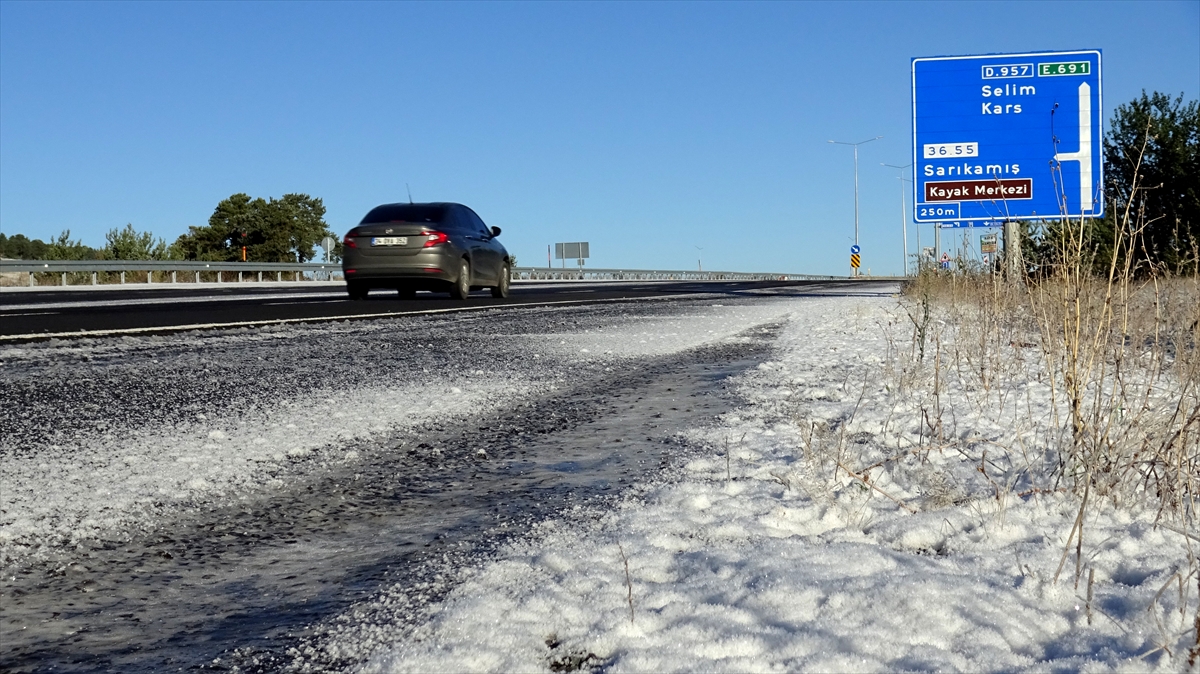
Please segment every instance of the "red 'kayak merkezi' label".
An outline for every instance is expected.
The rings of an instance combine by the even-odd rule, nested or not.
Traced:
[[[1032,198],[1032,179],[1028,178],[1018,179],[998,179],[982,180],[925,182],[925,202],[985,201],[990,200],[1020,200]]]

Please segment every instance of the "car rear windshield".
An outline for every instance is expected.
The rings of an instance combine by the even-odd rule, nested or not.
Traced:
[[[367,224],[397,222],[424,223],[432,223],[439,224],[444,221],[447,209],[443,206],[397,204],[395,205],[385,205],[374,208],[363,218],[360,224]]]

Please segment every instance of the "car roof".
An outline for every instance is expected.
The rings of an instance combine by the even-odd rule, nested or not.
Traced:
[[[459,206],[463,205],[455,202],[395,202],[391,203],[381,204],[373,208],[377,208],[387,206],[431,206],[436,207]]]

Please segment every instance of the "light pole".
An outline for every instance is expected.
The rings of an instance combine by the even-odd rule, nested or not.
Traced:
[[[906,182],[911,183],[911,180],[905,179],[902,175],[897,178],[902,181],[901,185],[902,205],[903,256],[904,264],[903,268],[905,276],[907,276],[909,267],[907,260],[907,223],[908,219],[905,194],[906,190],[904,183]],[[881,163],[882,166],[903,170],[912,166],[912,163],[903,166],[891,165],[885,163]]]
[[[698,251],[698,271],[701,272],[703,271],[702,266],[702,250],[704,249],[698,246],[694,246]]]
[[[855,246],[859,246],[859,215],[858,184],[858,146],[884,137],[881,135],[857,143],[853,143],[831,140],[828,141],[829,143],[847,145],[852,146],[854,150],[855,176]],[[857,269],[855,269],[855,276],[857,276]]]

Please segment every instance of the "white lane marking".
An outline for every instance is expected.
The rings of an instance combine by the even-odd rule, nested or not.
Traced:
[[[703,294],[686,295],[667,295],[638,298],[622,298],[583,300],[571,300],[490,305],[437,309],[314,317],[181,325],[88,331],[49,333],[34,333],[18,335],[0,335],[0,342],[22,340],[78,337],[98,337],[241,327],[257,327],[298,323],[307,323],[450,313],[568,304],[631,302],[670,299],[695,299]]]
[[[298,305],[309,305],[325,303],[338,303],[351,301],[347,298],[338,299],[324,300],[310,302],[276,302],[264,303],[263,306],[275,306]]]
[[[45,312],[36,312],[14,313],[5,313],[2,315],[6,317],[15,316],[24,316],[47,315],[55,315],[61,312],[49,311]]]

